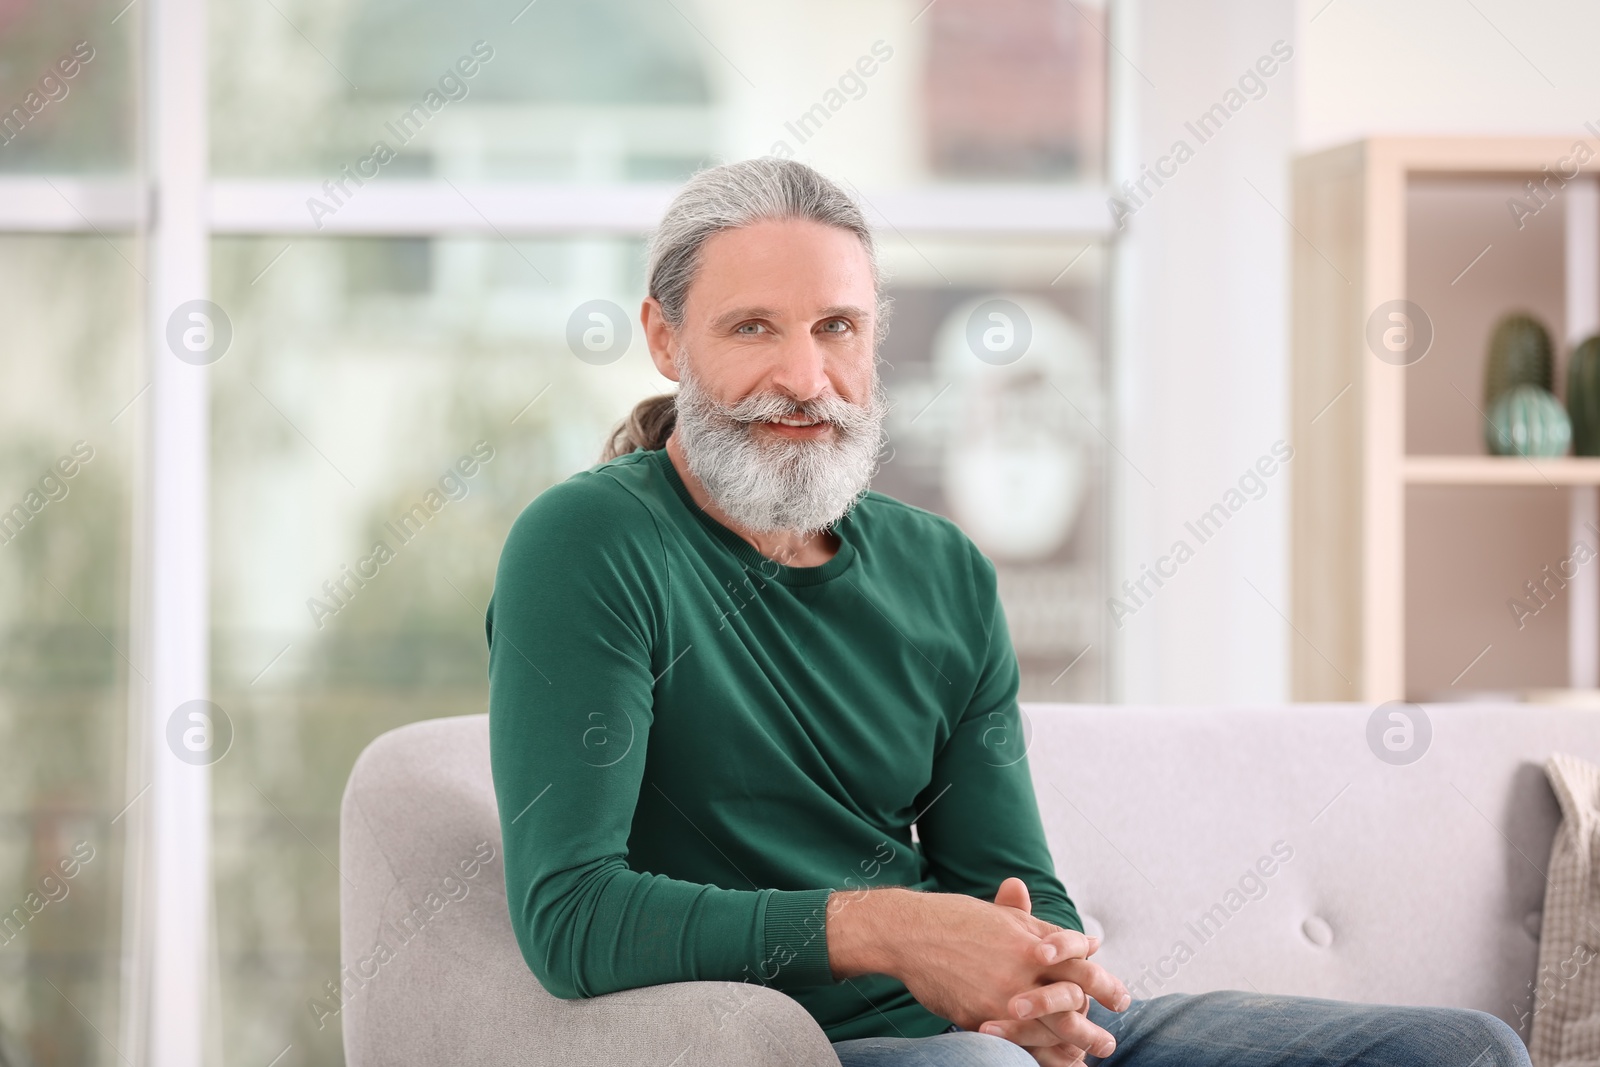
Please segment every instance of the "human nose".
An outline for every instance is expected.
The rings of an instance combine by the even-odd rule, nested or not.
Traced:
[[[809,332],[785,341],[776,352],[776,364],[771,373],[772,384],[798,402],[807,402],[821,396],[828,390],[830,383],[827,373],[826,353],[823,346]]]

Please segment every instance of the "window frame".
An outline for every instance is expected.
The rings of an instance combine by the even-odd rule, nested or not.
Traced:
[[[136,467],[131,608],[132,656],[144,684],[128,686],[129,735],[143,778],[129,783],[119,1056],[166,1067],[202,1067],[207,1049],[212,949],[211,783],[209,769],[163,758],[168,708],[210,695],[210,404],[208,368],[179,361],[166,348],[166,320],[179,303],[209,297],[210,241],[219,236],[335,236],[541,238],[579,234],[642,237],[654,226],[678,186],[660,183],[601,185],[396,179],[376,180],[319,225],[305,203],[326,193],[309,180],[210,179],[207,0],[149,0],[140,12],[144,87],[138,106],[143,138],[138,173],[127,178],[53,174],[0,176],[0,232],[134,236],[145,276],[143,430]],[[1082,239],[1114,248],[1120,235],[1107,209],[1108,186],[994,183],[860,192],[875,230],[930,238],[1029,236]],[[1114,104],[1119,78],[1108,83],[1108,104]],[[1109,105],[1108,131],[1118,110]]]

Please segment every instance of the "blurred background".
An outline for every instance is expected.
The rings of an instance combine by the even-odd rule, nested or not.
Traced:
[[[0,529],[0,908],[0,1067],[148,1062],[151,1046],[188,1051],[165,1061],[286,1067],[342,1063],[338,1014],[338,803],[352,760],[375,735],[405,722],[485,710],[484,608],[507,527],[541,490],[596,461],[606,431],[640,398],[664,390],[637,330],[644,238],[678,183],[705,164],[771,154],[807,161],[858,192],[878,230],[895,313],[881,368],[895,405],[878,489],[957,520],[996,562],[1027,701],[1272,703],[1290,698],[1289,465],[1169,582],[1135,604],[1122,591],[1276,443],[1297,440],[1289,405],[1293,158],[1380,133],[1584,136],[1600,79],[1586,55],[1600,12],[1578,3],[1339,0],[813,0],[454,0],[8,0],[0,9],[0,464]],[[990,300],[1020,309],[1033,338],[1024,359],[974,361],[966,330]],[[162,791],[155,755],[191,721],[216,734],[208,773]],[[389,532],[475,447],[493,455],[413,537]],[[1270,55],[1272,68],[1204,139],[1187,130]],[[593,307],[622,309],[602,356],[569,340]],[[362,585],[347,580],[381,539],[396,550]],[[1160,183],[1146,174],[1182,138],[1193,148]],[[200,718],[171,717],[189,699],[209,701]],[[160,1014],[183,1002],[206,1005],[199,1018]]]

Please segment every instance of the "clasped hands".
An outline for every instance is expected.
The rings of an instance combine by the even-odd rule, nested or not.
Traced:
[[[934,1013],[966,1029],[995,1034],[1024,1047],[1044,1067],[1069,1067],[1089,1055],[1107,1057],[1115,1048],[1115,1038],[1086,1017],[1091,999],[1114,1011],[1123,1011],[1132,1000],[1122,983],[1088,958],[1099,948],[1098,939],[1032,917],[1029,895],[1022,880],[1010,877],[1002,883],[993,904],[962,894],[873,889],[857,898],[869,906],[843,901],[829,907],[829,959],[838,978],[867,973],[885,973],[900,979],[917,1000]]]
[[[1132,1000],[1122,982],[1088,959],[1099,947],[1099,939],[1033,919],[1033,925],[1046,928],[1031,951],[1032,958],[1044,967],[1037,985],[1011,997],[1008,1017],[984,1021],[977,1029],[1011,1040],[1027,1049],[1045,1067],[1063,1067],[1080,1062],[1086,1053],[1103,1058],[1115,1051],[1115,1037],[1086,1018],[1091,998],[1113,1011],[1123,1011]],[[1018,877],[1005,879],[995,899],[995,905],[1015,908],[1031,916],[1031,902],[1025,885]]]

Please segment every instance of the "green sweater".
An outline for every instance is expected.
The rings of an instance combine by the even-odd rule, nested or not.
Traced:
[[[799,1000],[834,1041],[867,1036],[932,1036],[951,1025],[916,1003],[900,981],[880,974],[835,981],[830,973],[824,917],[830,891],[896,885],[993,899],[1002,879],[1015,875],[1029,886],[1035,915],[1066,928],[1082,929],[1076,910],[1054,871],[1031,784],[1016,697],[1019,677],[990,563],[949,520],[871,492],[837,526],[841,548],[821,567],[787,567],[767,559],[698,508],[663,451],[638,451],[574,476],[537,497],[514,522],[503,551],[488,613],[491,755],[503,837],[510,918],[524,957],[546,990],[567,999],[680,981],[747,981],[769,985]]]

